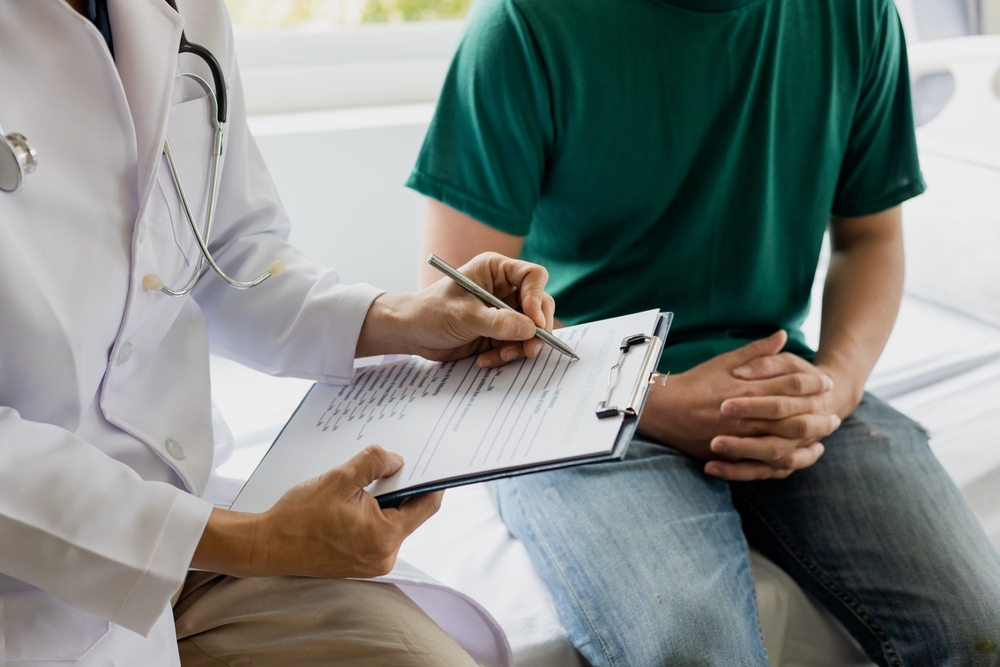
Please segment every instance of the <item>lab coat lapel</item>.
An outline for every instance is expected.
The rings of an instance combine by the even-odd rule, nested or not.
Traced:
[[[177,65],[177,54],[184,21],[164,0],[109,0],[108,5],[114,43],[116,64],[128,103],[136,134],[138,165],[137,191],[139,207],[146,200],[162,149]]]

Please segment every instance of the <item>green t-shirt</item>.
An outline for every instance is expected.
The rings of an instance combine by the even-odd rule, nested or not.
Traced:
[[[526,237],[521,257],[548,267],[559,318],[571,324],[657,307],[677,314],[660,369],[678,372],[783,327],[790,333],[789,350],[810,357],[801,331],[825,228],[831,216],[856,216],[886,210],[925,190],[916,152],[904,38],[892,0],[476,0],[409,186],[501,231]]]

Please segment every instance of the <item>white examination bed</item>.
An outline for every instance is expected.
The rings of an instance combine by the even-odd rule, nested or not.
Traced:
[[[974,38],[972,47],[967,41],[928,43],[911,50],[913,70],[931,73],[954,65],[956,84],[953,104],[919,131],[923,166],[930,188],[926,195],[906,205],[908,259],[907,291],[893,336],[868,385],[870,390],[929,429],[933,450],[969,500],[994,544],[1000,549],[1000,260],[1000,101],[1000,75],[996,74],[1000,38]],[[499,622],[508,636],[518,667],[575,667],[581,664],[560,624],[549,594],[530,563],[524,546],[508,534],[483,485],[449,490],[441,511],[405,543],[400,556],[430,575],[479,601]],[[229,460],[220,467],[209,493],[230,497],[255,466],[310,384],[301,380],[270,378],[223,359],[213,359],[213,399],[232,431],[234,448]],[[845,667],[871,664],[837,624],[828,619],[781,570],[755,555],[754,570],[766,644],[773,667]],[[818,315],[814,312],[806,326],[814,344],[818,335]],[[981,131],[972,138],[963,134],[977,127]]]

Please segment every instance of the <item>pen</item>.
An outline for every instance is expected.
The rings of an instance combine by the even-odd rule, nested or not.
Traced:
[[[464,288],[488,304],[496,308],[517,311],[474,282],[433,253],[427,258],[427,263],[440,271]],[[552,334],[538,326],[535,334],[543,341],[558,351],[574,360],[579,360],[579,358],[568,345]]]

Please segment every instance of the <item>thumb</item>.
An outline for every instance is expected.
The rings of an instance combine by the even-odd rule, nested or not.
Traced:
[[[512,311],[496,309],[484,305],[473,323],[474,334],[482,337],[505,341],[520,341],[532,339],[536,334],[536,327],[533,321],[526,315]]]
[[[756,340],[726,354],[733,368],[744,365],[756,357],[775,355],[781,352],[787,341],[787,331],[779,330],[766,338]]]
[[[342,465],[343,469],[359,488],[364,488],[377,479],[387,477],[397,472],[403,466],[403,460],[400,455],[388,452],[377,445],[371,445]]]

